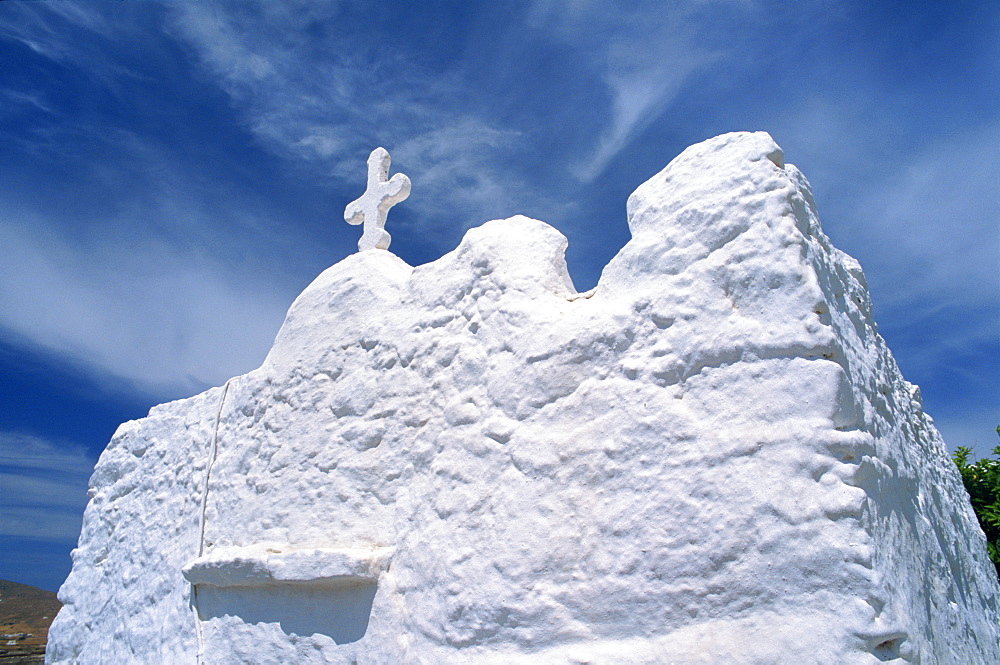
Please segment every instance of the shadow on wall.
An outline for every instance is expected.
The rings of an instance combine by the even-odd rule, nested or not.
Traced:
[[[310,636],[317,634],[326,635],[339,645],[358,641],[366,634],[377,585],[364,584],[346,587],[330,588],[319,586],[276,585],[251,587],[216,587],[208,585],[198,585],[198,598],[199,617],[204,621],[228,616],[237,617],[247,624],[278,624],[285,635]]]

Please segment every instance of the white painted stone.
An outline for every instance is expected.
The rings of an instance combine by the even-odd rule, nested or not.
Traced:
[[[592,294],[575,293],[564,262],[565,238],[544,223],[518,216],[472,229],[452,253],[415,269],[388,252],[359,252],[325,271],[296,299],[263,366],[203,395],[158,407],[144,420],[124,424],[99,462],[72,573],[59,593],[65,605],[50,630],[48,662],[459,663],[991,663],[998,662],[998,585],[977,524],[945,446],[876,330],[861,269],[822,234],[808,185],[766,134],[736,133],[692,146],[629,197],[631,240],[609,264]],[[355,584],[321,582],[366,571]]]
[[[387,569],[392,549],[383,547],[346,549],[322,548],[296,549],[285,551],[278,545],[257,544],[249,547],[216,548],[209,554],[195,559],[181,569],[185,577],[192,585],[209,585],[217,587],[257,587],[287,584],[294,585],[309,585],[333,588],[376,583],[380,574]]]
[[[383,147],[377,147],[370,155],[367,161],[368,174],[366,191],[360,198],[348,204],[345,210],[345,219],[349,224],[356,225],[364,223],[362,236],[358,243],[359,251],[371,249],[388,249],[391,237],[384,229],[389,209],[409,196],[411,183],[406,175],[399,173],[387,180],[391,160],[388,152]]]

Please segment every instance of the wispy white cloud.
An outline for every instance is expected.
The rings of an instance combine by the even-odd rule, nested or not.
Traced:
[[[967,389],[999,397],[994,379],[983,377],[983,367],[969,362],[972,357],[979,363],[996,363],[1000,348],[1000,191],[1000,122],[930,141],[911,154],[874,189],[870,189],[857,205],[858,225],[869,224],[866,234],[875,244],[869,260],[877,277],[873,285],[878,315],[891,322],[892,334],[907,340],[904,368],[921,376],[940,375],[965,385]],[[985,420],[997,418],[995,409]]]
[[[119,90],[119,77],[139,78],[139,74],[111,58],[98,44],[99,39],[117,39],[135,36],[135,31],[128,21],[117,19],[116,15],[102,11],[92,4],[69,2],[47,2],[43,3],[6,3],[0,10],[0,38],[22,44],[46,59],[68,66],[86,65],[80,69],[85,76],[112,90]]]
[[[408,207],[416,211],[414,223],[422,230],[452,241],[456,231],[501,214],[511,214],[528,198],[545,198],[505,158],[522,140],[520,131],[497,126],[453,102],[469,94],[453,71],[429,71],[399,52],[369,40],[371,35],[357,36],[332,29],[340,7],[337,3],[304,3],[302,11],[273,3],[245,6],[180,3],[174,7],[172,30],[189,45],[233,101],[258,139],[274,153],[311,164],[345,183],[363,182],[363,160],[376,144],[390,149],[395,167],[420,174]],[[324,39],[311,39],[309,27],[324,26]]]
[[[254,368],[263,358],[289,304],[288,298],[271,283],[247,271],[227,271],[197,252],[147,239],[140,244],[121,238],[107,238],[100,244],[82,247],[54,231],[40,232],[38,225],[5,218],[0,225],[0,243],[5,253],[0,280],[0,325],[9,337],[63,356],[75,365],[128,382],[152,394],[174,396],[198,390]]]
[[[991,301],[1000,307],[1000,201],[1000,122],[931,141],[903,163],[867,205],[894,251],[912,258],[910,269],[895,265],[897,277],[905,277],[910,291],[925,296],[946,296],[950,303]]]
[[[13,115],[19,113],[41,111],[45,113],[52,113],[52,110],[42,94],[38,93],[25,92],[16,90],[4,89],[0,91],[0,95],[8,101],[3,106],[3,111],[4,115]]]
[[[448,201],[457,214],[455,220],[463,231],[492,218],[510,216],[519,212],[516,207],[520,202],[513,194],[518,190],[518,183],[513,182],[487,155],[490,151],[499,150],[521,138],[516,132],[496,130],[475,119],[464,119],[457,124],[428,131],[399,144],[396,152],[401,162],[409,164],[420,176],[421,189],[413,197],[412,203],[429,218],[440,212],[440,201]]]
[[[576,168],[576,175],[585,182],[590,182],[603,173],[611,161],[639,134],[661,116],[693,73],[716,58],[713,54],[694,49],[675,36],[661,43],[656,64],[631,62],[625,57],[619,65],[610,68],[605,77],[613,95],[611,126],[601,137],[591,157]],[[627,49],[614,48],[611,53],[622,52]]]
[[[33,6],[28,3],[11,3],[3,8],[7,15],[0,28],[0,38],[18,42],[40,55],[53,61],[69,61],[73,59],[76,47],[74,40],[65,39],[65,35],[59,35],[60,28],[66,25],[63,21],[53,23],[52,19],[60,16],[77,18],[73,23],[93,29],[95,17],[78,6],[67,3],[55,3],[42,7]],[[70,13],[66,14],[68,8]]]
[[[269,149],[301,159],[312,160],[343,159],[349,151],[385,141],[399,123],[416,124],[423,113],[414,88],[428,89],[441,84],[436,78],[353,34],[335,32],[323,39],[310,38],[307,27],[328,24],[339,12],[337,3],[255,3],[179,3],[172,7],[171,30],[192,48],[197,58],[242,112],[248,125]],[[393,133],[404,138],[411,135],[410,127]],[[335,161],[330,166],[336,172],[339,166]]]
[[[74,540],[79,534],[83,510],[86,503],[87,484],[96,460],[90,457],[82,447],[65,444],[58,445],[37,437],[8,432],[0,432],[0,484],[5,490],[0,494],[0,535],[49,540]]]
[[[60,116],[43,130],[12,139],[24,143],[24,150],[60,169],[69,164],[88,191],[83,200],[51,202],[64,195],[42,189],[7,193],[0,218],[0,325],[5,341],[55,354],[59,362],[87,372],[100,383],[117,388],[134,388],[162,399],[187,395],[254,368],[263,358],[293,297],[307,280],[288,267],[288,255],[306,263],[318,253],[315,241],[285,219],[269,217],[268,208],[250,193],[238,191],[227,197],[227,182],[194,168],[168,146],[125,127],[68,117],[64,109],[49,109],[44,99],[6,89],[0,95]],[[87,202],[95,191],[109,193],[109,201]]]
[[[575,166],[574,173],[582,182],[590,182],[602,174],[612,160],[669,108],[693,75],[719,59],[722,55],[701,38],[704,27],[712,22],[712,11],[718,11],[721,5],[745,5],[745,2],[707,2],[681,3],[639,2],[623,7],[594,2],[541,0],[534,4],[528,16],[528,24],[537,31],[577,47],[583,65],[593,68],[600,76],[607,88],[610,101],[608,128],[600,135],[590,155]]]

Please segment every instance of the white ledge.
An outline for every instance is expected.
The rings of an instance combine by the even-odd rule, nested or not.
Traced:
[[[217,587],[255,587],[277,585],[307,585],[338,587],[377,583],[379,575],[387,569],[392,551],[390,547],[285,549],[261,545],[263,546],[217,548],[211,552],[188,563],[182,570],[184,576],[192,585],[209,585]]]

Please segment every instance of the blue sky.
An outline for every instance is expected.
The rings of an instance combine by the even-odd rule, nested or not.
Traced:
[[[143,416],[155,403],[191,395],[260,365],[292,299],[322,270],[355,250],[359,230],[343,223],[343,208],[363,191],[365,158],[379,144],[413,181],[413,193],[391,216],[392,251],[414,266],[452,250],[469,227],[519,213],[545,220],[569,237],[569,266],[579,291],[593,286],[603,266],[627,240],[626,196],[688,145],[730,130],[767,130],[812,181],[826,234],[865,267],[880,328],[908,380],[918,384],[950,447],[969,445],[985,455],[997,440],[1000,318],[1000,3],[938,2],[701,0],[688,2],[300,2],[0,2],[0,577],[55,590],[68,571],[92,466],[119,422]]]

